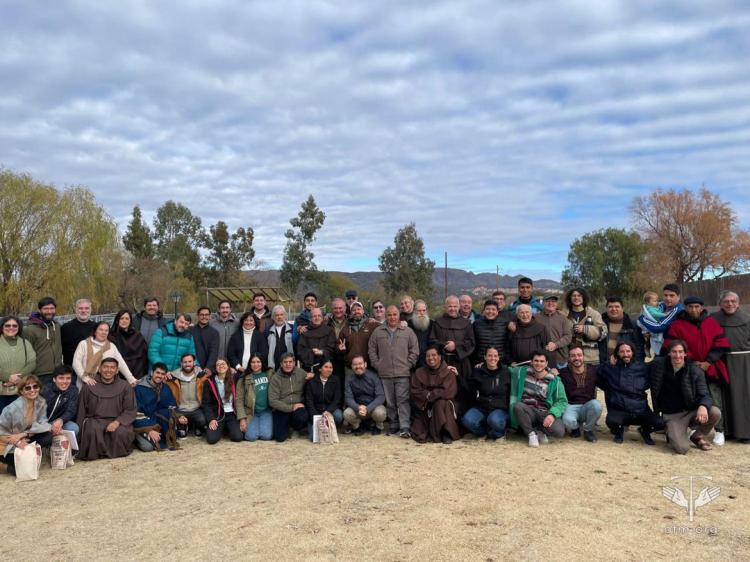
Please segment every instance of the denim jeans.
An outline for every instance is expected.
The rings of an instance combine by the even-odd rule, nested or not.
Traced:
[[[80,429],[77,423],[76,423],[72,421],[68,421],[63,424],[62,428],[63,430],[72,431],[76,436],[77,438],[80,433]]]
[[[505,435],[506,425],[507,425],[508,413],[504,410],[500,409],[496,409],[492,411],[487,415],[481,410],[477,408],[470,408],[464,415],[461,421],[465,428],[476,436],[481,437],[485,436],[489,428],[491,438],[499,438]]]
[[[584,431],[593,431],[602,412],[602,405],[598,400],[592,399],[584,404],[568,405],[562,417],[565,428],[570,431],[574,430],[579,428],[579,423],[581,424]]]
[[[255,441],[259,439],[264,440],[271,440],[273,436],[273,417],[271,409],[267,409],[262,412],[256,413],[248,425],[244,436],[247,441]]]

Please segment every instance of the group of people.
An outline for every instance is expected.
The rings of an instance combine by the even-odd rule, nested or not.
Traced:
[[[13,472],[13,447],[24,447],[32,440],[45,447],[63,430],[77,434],[79,460],[128,455],[135,445],[145,452],[170,448],[190,433],[213,444],[226,435],[233,441],[286,440],[295,430],[312,438],[314,417],[327,413],[347,434],[384,433],[417,440],[449,443],[469,433],[492,440],[504,440],[509,426],[526,435],[530,447],[567,435],[597,442],[596,425],[603,409],[596,392],[603,389],[607,410],[605,423],[620,444],[629,425],[638,426],[642,442],[653,446],[652,431],[664,429],[670,446],[679,453],[723,444],[726,437],[750,442],[750,316],[740,308],[738,295],[728,290],[720,295],[719,311],[709,316],[700,297],[688,297],[682,302],[678,285],[665,285],[660,303],[647,293],[642,314],[634,321],[624,311],[622,298],[609,297],[603,314],[593,308],[584,288],[573,288],[564,295],[565,310],[558,310],[559,294],[534,297],[532,280],[521,278],[516,301],[507,304],[504,291],[496,291],[477,312],[469,295],[447,297],[442,315],[432,320],[426,302],[403,295],[398,306],[375,301],[367,312],[354,291],[332,301],[326,315],[313,292],[305,294],[303,311],[291,323],[283,306],[268,307],[264,294],[253,295],[253,308],[236,318],[229,301],[221,301],[215,314],[207,307],[199,307],[195,320],[182,313],[167,322],[156,298],[145,298],[142,312],[119,311],[112,324],[91,321],[91,302],[83,298],[75,303],[75,318],[60,326],[55,320],[56,302],[46,296],[25,325],[13,314],[2,319],[0,345],[0,444],[6,447],[1,458]]]

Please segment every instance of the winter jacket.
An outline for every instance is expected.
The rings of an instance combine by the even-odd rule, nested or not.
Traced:
[[[305,333],[301,334],[297,346],[297,356],[304,369],[310,371],[313,365],[325,359],[332,359],[336,345],[336,339],[334,329],[324,323],[316,327],[309,325]],[[317,356],[313,354],[313,348],[317,348],[323,351],[323,356]]]
[[[556,344],[557,348],[554,352],[550,352],[550,364],[552,367],[567,363],[568,359],[568,349],[573,337],[571,321],[562,313],[556,310],[554,314],[548,314],[544,311],[535,317],[536,322],[545,326],[547,331],[548,343],[552,343]]]
[[[293,412],[293,406],[298,403],[303,403],[303,395],[307,374],[303,369],[295,368],[291,373],[287,374],[280,368],[269,382],[268,394],[269,404],[272,409],[280,412],[289,413]]]
[[[180,379],[184,382],[188,382],[192,374],[184,374],[181,369],[176,369],[170,373],[173,378],[165,382],[170,388],[175,399],[177,406],[181,407],[183,403],[182,401]],[[208,375],[203,373],[199,367],[195,367],[193,372],[195,373],[196,393],[196,399],[199,404],[202,402],[203,386]]]
[[[547,395],[545,404],[550,414],[558,419],[562,418],[568,403],[563,384],[558,376],[554,376],[548,385]],[[517,429],[518,425],[514,409],[515,403],[522,400],[524,387],[524,381],[530,367],[526,366],[510,367],[511,390],[509,404],[509,410],[511,426]]]
[[[41,396],[45,399],[47,406],[47,416],[49,421],[53,422],[60,418],[64,424],[75,420],[77,413],[79,393],[77,386],[72,384],[62,393],[53,381],[49,381],[41,390]]]
[[[219,355],[219,349],[220,339],[218,331],[209,325],[203,327],[197,324],[190,328],[193,338],[196,351],[196,359],[200,365],[213,371]]]
[[[599,364],[599,342],[604,340],[606,346],[607,328],[600,313],[591,307],[587,306],[579,322],[574,322],[569,310],[568,316],[574,327],[572,345],[579,345],[583,348],[584,354],[584,361],[589,364]],[[582,334],[575,333],[575,325],[581,325],[585,328]]]
[[[195,357],[196,351],[192,333],[187,329],[181,333],[176,332],[174,321],[170,321],[153,335],[149,343],[148,354],[150,363],[152,368],[155,363],[161,362],[166,364],[168,371],[172,371],[180,367],[182,356],[187,353],[191,353]]]
[[[0,336],[0,396],[8,396],[17,394],[17,385],[7,386],[1,384],[9,381],[11,374],[29,375],[33,373],[36,367],[36,353],[32,344],[23,337],[7,338],[4,336]]]
[[[142,334],[147,344],[149,344],[152,337],[163,327],[167,324],[167,320],[163,316],[161,312],[158,312],[155,316],[151,316],[145,313],[145,311],[141,311],[134,316],[133,321],[133,329]]]
[[[308,327],[311,322],[310,315],[310,311],[304,308],[296,318],[293,325],[293,344],[295,347],[295,349],[298,344],[300,335],[299,328],[302,327]]]
[[[474,364],[483,362],[486,351],[489,347],[494,347],[498,350],[501,360],[505,360],[509,333],[507,329],[507,322],[499,316],[493,320],[488,320],[484,316],[480,316],[473,322],[473,328],[476,346],[472,358]]]
[[[254,374],[249,370],[238,376],[236,382],[236,394],[237,398],[235,404],[237,419],[247,419],[248,424],[253,420],[256,401]],[[269,391],[270,389],[270,383],[275,373],[271,368],[266,373],[269,383]]]
[[[626,341],[630,343],[634,346],[635,360],[639,361],[643,361],[645,357],[645,341],[642,331],[630,318],[626,313],[622,322],[622,327],[618,335],[617,343]],[[607,353],[608,347],[608,338],[605,337],[598,341],[599,357],[599,362],[604,363],[608,361]],[[611,322],[606,312],[602,314],[602,320],[607,328],[607,333],[609,333],[609,326]]]
[[[707,386],[704,372],[691,361],[687,360],[684,368],[679,373],[683,399],[688,411],[697,409],[701,404],[709,410],[714,403]],[[659,399],[664,378],[669,370],[671,377],[671,362],[669,357],[657,357],[649,364],[651,393],[652,403],[655,411],[659,411]]]
[[[96,322],[89,320],[85,322],[80,322],[76,317],[61,326],[60,332],[64,363],[68,365],[72,365],[73,357],[79,343],[89,337],[93,335],[96,326]]]
[[[376,370],[380,378],[389,378],[409,376],[411,368],[415,367],[419,352],[418,339],[411,328],[398,326],[395,330],[392,339],[386,324],[377,327],[373,332],[368,343],[368,352],[371,367]]]
[[[177,404],[169,385],[163,383],[157,386],[151,381],[151,376],[147,376],[139,381],[134,390],[135,394],[137,410],[136,418],[133,424],[134,429],[160,427],[163,440],[166,435],[171,415],[171,409],[176,409]]]
[[[255,310],[252,311],[255,322],[255,329],[259,330],[263,335],[269,327],[274,325],[274,322],[272,318],[270,309],[266,306],[263,312],[260,316],[256,314]]]
[[[351,367],[351,362],[354,356],[360,355],[367,360],[369,340],[376,328],[380,325],[377,321],[367,318],[363,318],[361,322],[357,325],[346,324],[340,335],[346,342],[345,361],[346,367]]]
[[[61,328],[54,320],[47,324],[41,317],[40,313],[33,313],[29,318],[28,324],[24,327],[23,336],[33,347],[36,353],[36,366],[34,374],[39,375],[50,375],[56,367],[62,364],[63,359],[62,355]]]
[[[507,366],[500,364],[497,370],[491,371],[484,365],[473,369],[468,381],[468,386],[473,398],[472,403],[468,406],[477,408],[487,414],[494,410],[499,409],[508,411],[510,396],[510,372]]]
[[[352,372],[346,375],[345,382],[345,406],[350,408],[356,412],[360,405],[365,405],[369,415],[377,407],[385,403],[385,395],[382,381],[371,369],[366,369],[364,373],[360,376]]]
[[[208,423],[215,420],[222,421],[226,413],[224,409],[224,397],[219,395],[216,381],[217,375],[213,374],[205,379],[201,403],[201,408]],[[226,385],[231,385],[231,397],[233,406],[236,412],[236,386],[234,376],[227,372],[224,383]]]
[[[523,301],[519,299],[510,304],[507,308],[508,311],[513,314],[515,320],[516,315],[518,306],[525,304],[529,305],[532,310],[532,314],[535,316],[543,312],[543,302],[541,298],[532,298],[527,301]]]
[[[219,334],[218,358],[227,358],[227,350],[230,338],[240,328],[239,321],[234,314],[230,314],[226,320],[223,320],[218,316],[212,319],[209,323]]]
[[[644,362],[636,361],[626,364],[619,359],[615,366],[608,362],[600,364],[597,371],[598,385],[605,393],[605,400],[608,410],[616,410],[634,414],[644,414],[650,411],[646,396],[646,392],[650,384],[648,367]]]
[[[341,384],[336,374],[333,374],[324,385],[319,375],[308,381],[305,387],[305,398],[304,402],[309,416],[320,415],[327,411],[332,413],[337,409],[341,408],[342,399],[341,392]]]
[[[245,349],[244,330],[241,328],[231,336],[228,346],[227,353],[227,359],[230,366],[236,369],[248,367],[242,365]],[[258,354],[262,357],[264,365],[267,361],[268,351],[268,344],[267,340],[257,328],[253,330],[250,340],[250,346],[249,355]]]
[[[276,370],[280,365],[278,364],[281,356],[284,352],[294,352],[292,336],[293,326],[291,323],[285,322],[280,339],[277,334],[275,325],[270,326],[267,331],[266,337],[268,344],[268,365],[269,369]]]

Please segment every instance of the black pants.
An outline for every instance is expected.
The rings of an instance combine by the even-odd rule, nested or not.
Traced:
[[[30,443],[35,442],[43,448],[51,447],[52,441],[52,432],[43,432],[45,433],[36,434],[27,439]],[[7,465],[7,472],[11,475],[16,476],[14,453],[12,449],[9,453],[4,456],[0,456],[0,460]]]
[[[192,411],[186,412],[179,409],[177,411],[177,415],[184,415],[188,420],[188,428],[193,429],[197,428],[203,430],[207,424],[205,416],[201,408],[200,407]]]
[[[645,412],[639,413],[634,413],[617,410],[608,410],[605,424],[613,431],[614,431],[629,425],[638,425],[645,431],[649,433],[656,430],[660,430],[664,428],[664,423],[660,416],[649,409]]]
[[[244,440],[244,435],[240,428],[240,424],[236,417],[235,413],[231,412],[225,414],[221,420],[217,420],[218,425],[217,429],[213,430],[207,427],[206,437],[208,444],[215,444],[221,439],[225,432],[229,434],[230,440],[234,442],[238,442]]]
[[[299,431],[306,429],[308,421],[308,415],[305,408],[300,408],[290,413],[277,411],[273,410],[273,438],[278,442],[284,442],[288,437],[290,427],[295,430]]]

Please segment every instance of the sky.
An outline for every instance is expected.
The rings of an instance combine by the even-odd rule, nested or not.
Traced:
[[[630,228],[632,200],[658,189],[710,189],[732,204],[742,228],[750,226],[750,4],[746,1],[600,1],[322,2],[174,1],[64,2],[37,3],[0,0],[0,165],[59,187],[88,186],[124,232],[134,205],[140,205],[148,222],[167,199],[184,203],[209,226],[219,220],[254,229],[256,257],[269,267],[280,266],[288,223],[311,193],[327,218],[312,249],[321,270],[377,270],[378,258],[404,224],[415,222],[428,256],[442,266],[445,251],[452,268],[559,279],[571,241],[588,232],[607,227]]]

